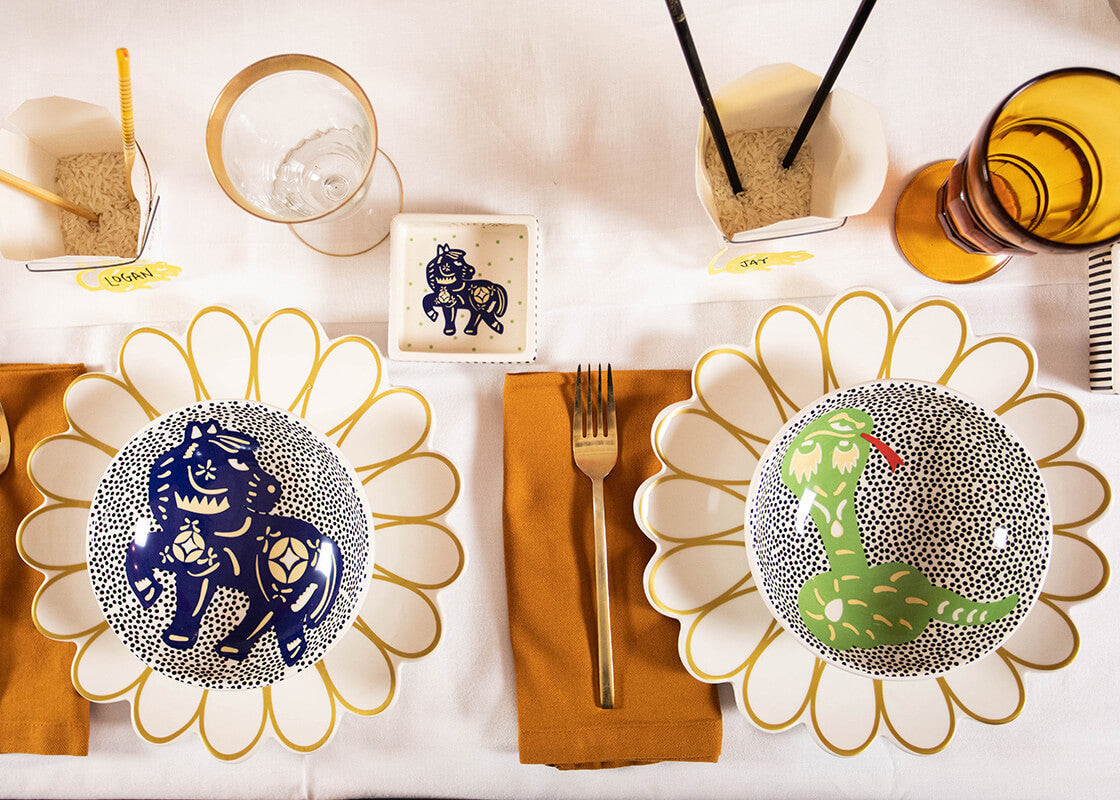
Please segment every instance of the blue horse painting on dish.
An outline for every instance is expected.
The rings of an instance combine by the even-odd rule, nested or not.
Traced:
[[[465,250],[451,249],[448,244],[437,245],[437,255],[427,263],[425,277],[431,292],[422,299],[422,309],[433,322],[439,319],[436,308],[442,309],[444,321],[443,333],[450,336],[456,333],[456,314],[461,308],[469,311],[469,319],[462,333],[469,335],[477,335],[479,322],[484,321],[496,334],[501,334],[505,328],[498,318],[505,314],[508,303],[507,291],[500,285],[487,280],[473,279],[476,269],[465,260]]]
[[[306,650],[305,627],[317,627],[329,613],[339,592],[342,558],[336,543],[304,520],[272,514],[281,496],[280,482],[261,468],[256,455],[261,446],[255,439],[239,431],[223,429],[214,421],[188,423],[181,443],[156,457],[148,482],[148,503],[160,529],[135,533],[125,561],[129,584],[145,610],[152,606],[164,590],[154,571],[157,567],[175,576],[175,615],[161,637],[167,645],[181,650],[194,646],[206,611],[218,587],[229,587],[249,597],[244,616],[216,646],[219,655],[243,661],[264,633],[274,628],[284,663],[293,667]]]

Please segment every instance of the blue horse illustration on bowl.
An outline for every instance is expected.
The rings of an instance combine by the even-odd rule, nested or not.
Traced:
[[[449,244],[439,244],[437,248],[437,254],[426,266],[426,280],[431,292],[422,298],[422,309],[433,322],[438,320],[437,307],[442,309],[444,320],[443,334],[451,336],[456,333],[456,316],[459,309],[466,309],[470,315],[462,333],[476,336],[480,320],[484,322],[497,334],[501,334],[505,328],[498,318],[505,314],[508,304],[508,294],[502,286],[487,280],[473,279],[476,269],[465,260],[466,251],[450,248]]]
[[[156,457],[148,482],[148,503],[160,530],[136,532],[126,555],[126,572],[130,586],[144,608],[151,608],[164,590],[154,571],[157,567],[173,574],[175,583],[175,613],[161,639],[172,648],[187,649],[196,643],[202,621],[217,588],[225,585],[249,597],[245,615],[215,647],[220,655],[243,661],[263,634],[274,628],[283,660],[289,666],[296,665],[306,650],[305,626],[315,628],[327,617],[339,593],[342,559],[337,544],[306,521],[270,513],[280,500],[280,481],[263,470],[257,460],[259,441],[238,431],[225,429],[213,421],[188,423],[182,443]]]

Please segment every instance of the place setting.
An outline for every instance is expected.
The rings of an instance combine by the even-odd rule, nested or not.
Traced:
[[[28,458],[28,474],[45,501],[21,523],[15,542],[22,558],[45,578],[32,603],[33,620],[43,636],[79,645],[73,660],[73,684],[84,697],[99,702],[130,701],[137,734],[159,744],[193,731],[216,758],[236,761],[270,736],[299,752],[314,750],[328,741],[344,711],[368,717],[385,711],[400,691],[400,664],[429,655],[441,638],[442,615],[435,596],[459,577],[467,561],[462,541],[443,521],[462,491],[459,472],[450,459],[431,448],[432,410],[422,393],[390,384],[384,360],[373,343],[354,335],[331,340],[314,319],[295,309],[280,310],[254,328],[225,307],[201,310],[180,338],[154,328],[137,329],[121,346],[118,375],[89,372],[72,381],[63,398],[68,430],[37,443]]]
[[[766,312],[745,344],[710,348],[680,380],[679,401],[667,389],[655,419],[621,434],[602,414],[601,373],[508,376],[505,389],[507,574],[523,572],[530,547],[515,511],[524,505],[528,467],[544,458],[540,423],[528,423],[529,408],[573,409],[573,463],[594,485],[593,515],[577,523],[595,543],[593,554],[537,553],[553,575],[572,569],[582,575],[584,628],[593,650],[582,695],[553,726],[579,719],[595,698],[600,714],[566,732],[571,739],[600,737],[600,752],[616,752],[608,717],[618,706],[610,613],[600,477],[630,447],[656,459],[657,473],[617,491],[632,498],[637,525],[656,547],[641,576],[623,590],[679,624],[675,654],[693,677],[707,684],[729,683],[739,712],[761,731],[776,733],[804,723],[828,753],[857,756],[881,736],[911,754],[933,754],[948,748],[960,719],[996,724],[1014,721],[1026,704],[1025,672],[1058,670],[1073,661],[1080,637],[1067,609],[1103,590],[1110,565],[1088,533],[1110,503],[1110,483],[1098,469],[1076,457],[1086,417],[1072,397],[1037,386],[1037,356],[1021,338],[979,334],[954,302],[934,297],[900,310],[874,289],[853,289],[819,313],[799,305],[778,304]],[[965,158],[922,171],[902,192],[893,222],[900,253],[929,278],[956,283],[983,280],[1016,256],[1041,252],[1088,252],[1116,238],[1115,217],[1099,199],[1097,170],[1107,170],[1112,134],[1092,134],[1099,106],[1120,84],[1115,76],[1087,68],[1044,73],[1013,91],[993,112]],[[870,206],[882,187],[886,158],[875,111],[830,90],[875,4],[862,3],[824,80],[788,64],[759,69],[712,97],[680,3],[667,3],[703,110],[697,161],[697,193],[728,249],[774,239],[835,230]],[[522,761],[553,763],[575,746],[554,742],[550,761],[535,729],[540,711],[528,707],[542,691],[529,609],[517,577],[510,579],[512,634],[518,677]],[[811,154],[799,155],[827,98],[834,117],[820,124],[838,140],[815,139],[818,154],[845,164],[846,185],[818,185]],[[632,699],[629,710],[655,717],[662,694]],[[607,370],[608,409],[626,407]],[[540,504],[553,469],[541,469],[533,499]],[[780,128],[795,107],[805,112],[801,124]],[[861,491],[861,477],[873,462],[874,488]],[[546,519],[566,518],[558,508],[541,505]],[[683,718],[695,724],[710,698]]]
[[[516,138],[489,96],[473,95],[474,116],[419,108],[423,95],[455,90],[417,80],[416,119],[404,120],[387,79],[347,50],[223,56],[223,78],[161,110],[134,102],[134,89],[175,67],[109,47],[120,108],[59,95],[25,99],[0,128],[0,255],[21,281],[38,281],[44,348],[27,346],[40,327],[14,323],[11,354],[0,367],[0,586],[11,603],[0,621],[0,752],[30,759],[67,755],[103,768],[108,760],[97,726],[131,726],[128,759],[187,759],[240,777],[244,763],[325,765],[370,757],[352,773],[417,771],[418,704],[443,703],[448,727],[423,749],[440,777],[500,765],[512,791],[569,796],[669,776],[676,790],[750,758],[819,751],[817,769],[950,758],[966,744],[1002,751],[1005,733],[1046,694],[1082,693],[1097,678],[1067,667],[1109,636],[1080,612],[1110,581],[1108,463],[1094,464],[1113,382],[1113,245],[1120,240],[1120,129],[1115,124],[1120,75],[1075,60],[984,85],[984,116],[961,102],[966,139],[930,134],[927,163],[906,174],[898,163],[899,118],[877,87],[846,77],[889,3],[855,2],[830,40],[826,71],[744,53],[732,71],[712,45],[700,47],[681,1],[669,0],[648,19],[674,83],[662,94],[687,105],[695,137],[664,187],[682,227],[652,242],[620,214],[612,235],[640,240],[644,260],[668,260],[688,241],[688,267],[654,304],[630,265],[584,263],[610,204],[582,195],[566,219],[539,198],[561,187],[578,154],[538,167],[559,177],[545,190],[494,169],[501,194],[471,196],[434,146],[422,161],[409,137],[461,137],[484,119],[512,164],[543,157]],[[246,239],[277,237],[292,259],[267,279],[201,286],[180,237],[193,198],[183,173],[199,178]],[[1053,343],[990,324],[1027,295],[1007,281],[1047,256],[1084,265],[1085,302],[1063,320],[1080,352],[1052,365]],[[887,241],[899,282],[875,287],[853,263],[844,274],[815,242]],[[182,131],[196,161],[166,168],[149,140],[176,123],[181,101],[204,126]],[[377,280],[379,311],[356,322],[332,300]],[[285,276],[326,260],[344,280],[313,293]],[[230,255],[260,257],[253,247],[214,241],[216,271],[239,272]],[[82,349],[51,348],[66,324]],[[511,77],[508,88],[533,110],[532,94]]]

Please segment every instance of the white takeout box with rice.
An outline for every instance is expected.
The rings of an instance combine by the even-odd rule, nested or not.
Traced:
[[[122,151],[121,122],[104,107],[68,98],[55,96],[27,100],[0,125],[0,167],[36,185],[57,193],[56,166],[61,157],[81,153],[114,153]],[[30,271],[53,271],[152,263],[154,224],[158,202],[155,183],[143,154],[138,145],[131,181],[140,212],[135,254],[101,253],[66,255],[60,223],[59,208],[0,184],[0,255],[7,259],[25,262]]]
[[[825,103],[806,140],[814,161],[809,214],[747,230],[723,230],[705,157],[712,136],[701,116],[696,159],[696,188],[703,207],[727,243],[744,243],[829,230],[842,226],[847,217],[867,212],[877,199],[884,185],[887,167],[886,138],[877,108],[847,91],[835,88]],[[821,80],[819,76],[789,63],[759,67],[716,92],[713,98],[728,138],[736,132],[767,128],[798,127]],[[751,193],[752,187],[744,183],[744,192]]]

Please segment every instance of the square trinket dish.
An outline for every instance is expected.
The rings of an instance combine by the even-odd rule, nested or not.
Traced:
[[[537,219],[529,215],[398,214],[393,220],[390,239],[391,291],[389,330],[389,356],[395,360],[487,362],[532,362],[536,355],[536,316],[537,268],[539,257]]]

